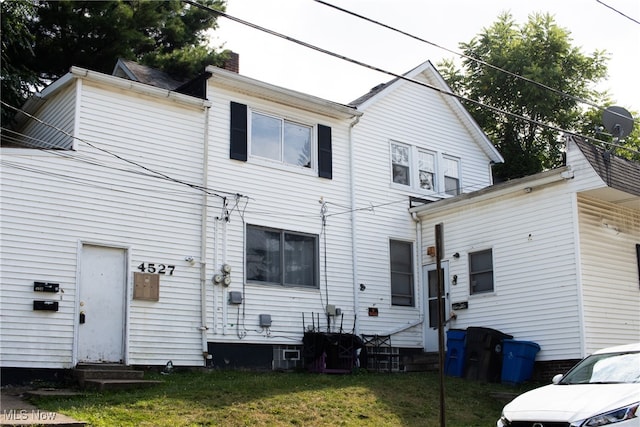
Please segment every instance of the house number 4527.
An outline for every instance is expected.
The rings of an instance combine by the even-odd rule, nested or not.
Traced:
[[[147,263],[143,262],[138,266],[138,270],[144,273],[152,273],[161,274],[172,275],[175,269],[175,265],[167,265],[163,264]]]

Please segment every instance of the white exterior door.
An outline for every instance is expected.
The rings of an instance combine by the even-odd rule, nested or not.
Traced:
[[[121,363],[124,359],[126,279],[127,249],[90,245],[84,244],[81,248],[79,297],[78,336],[77,351],[79,362],[103,362]]]
[[[425,299],[423,307],[425,311],[424,316],[424,350],[427,352],[433,352],[438,351],[438,315],[437,310],[438,304],[437,291],[438,293],[437,270],[436,263],[423,266],[423,294]],[[448,318],[449,312],[449,285],[448,281],[449,271],[447,260],[441,263],[444,285],[444,294],[443,294],[445,313],[445,322]]]

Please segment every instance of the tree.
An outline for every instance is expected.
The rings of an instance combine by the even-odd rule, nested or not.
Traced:
[[[39,82],[37,73],[28,67],[21,59],[29,60],[35,56],[32,47],[34,38],[27,24],[29,17],[34,16],[35,8],[32,2],[28,0],[16,0],[14,1],[5,1],[0,3],[1,10],[0,14],[2,37],[1,45],[0,76],[2,100],[7,103],[14,106],[21,106],[29,94]],[[9,123],[14,115],[15,111],[2,105],[0,121],[4,124]]]
[[[215,15],[202,9],[185,5],[179,0],[154,1],[134,0],[90,1],[72,1],[68,0],[31,2],[20,0],[21,8],[12,1],[2,1],[3,63],[8,63],[13,68],[2,69],[3,89],[3,100],[5,78],[12,88],[18,88],[15,83],[39,87],[66,74],[71,66],[78,66],[105,73],[111,73],[118,58],[130,59],[165,71],[179,81],[202,73],[206,65],[220,65],[227,54],[208,47],[206,31],[217,27]],[[5,60],[5,30],[16,24],[20,30],[20,37],[14,36],[7,41],[11,54]],[[224,12],[225,0],[200,0],[201,4]],[[38,77],[34,81],[22,79],[20,70],[28,71],[25,78],[32,74]],[[10,12],[7,17],[10,21],[5,23],[5,11]]]
[[[591,86],[607,75],[605,51],[597,51],[587,56],[571,45],[570,32],[556,25],[552,16],[548,14],[532,14],[524,25],[518,26],[509,13],[502,13],[491,27],[485,29],[469,42],[459,44],[466,57],[462,62],[462,70],[457,68],[452,60],[443,61],[439,66],[442,75],[456,93],[470,99],[525,118],[521,119],[494,111],[475,103],[463,102],[480,126],[494,143],[505,159],[505,163],[494,167],[496,182],[532,174],[561,165],[563,142],[560,131],[551,129],[543,124],[562,129],[578,131],[584,108],[580,100],[587,100],[593,103],[603,100],[606,94],[595,91]],[[556,91],[523,80],[469,58],[473,58],[552,88]]]

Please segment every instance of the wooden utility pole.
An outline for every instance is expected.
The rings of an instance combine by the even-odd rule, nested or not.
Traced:
[[[438,332],[439,348],[439,360],[440,408],[440,427],[446,427],[445,406],[445,395],[444,372],[445,359],[444,346],[444,327],[445,323],[444,296],[444,275],[442,269],[441,261],[444,252],[443,233],[443,223],[435,224],[436,256],[436,262],[437,284],[438,288],[437,293]]]

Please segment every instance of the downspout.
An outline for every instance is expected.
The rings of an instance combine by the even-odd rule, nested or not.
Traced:
[[[354,152],[353,129],[358,123],[361,116],[357,116],[350,125],[349,130],[349,149],[350,181],[351,215],[351,220],[352,228],[351,233],[353,276],[353,296],[354,328],[354,334],[359,336],[359,320],[358,316],[359,302],[358,267],[357,244],[356,232],[357,228],[356,223],[356,207],[355,188],[354,181],[355,177],[354,164]]]
[[[415,212],[412,212],[411,215],[416,227],[416,248],[415,255],[416,275],[415,273],[418,289],[422,289],[421,298],[418,299],[417,304],[420,315],[420,323],[424,322],[425,314],[425,308],[423,305],[424,297],[423,293],[425,292],[422,279],[422,261],[421,257],[422,251],[422,224],[421,220]],[[425,347],[423,342],[423,348]]]
[[[207,366],[207,362],[210,357],[208,350],[207,333],[208,329],[207,324],[207,304],[206,300],[207,296],[206,280],[207,240],[207,236],[208,194],[206,190],[203,193],[203,198],[201,210],[201,233],[200,274],[201,300],[201,327],[202,353],[204,360],[204,366]],[[209,152],[208,148],[209,122],[209,107],[205,107],[204,131],[203,140],[204,144],[203,151],[203,184],[206,189],[208,183],[208,164]]]

